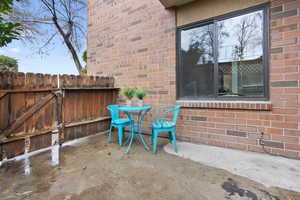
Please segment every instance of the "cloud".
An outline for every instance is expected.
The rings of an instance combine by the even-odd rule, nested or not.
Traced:
[[[2,55],[6,52],[0,49],[0,55]]]
[[[12,48],[9,50],[11,53],[18,54],[20,53],[20,49],[18,48]]]

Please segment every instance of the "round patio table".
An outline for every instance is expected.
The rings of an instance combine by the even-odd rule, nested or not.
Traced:
[[[124,153],[125,154],[127,154],[129,151],[131,147],[133,140],[136,139],[135,133],[137,133],[142,143],[147,151],[150,151],[150,149],[146,143],[142,135],[142,123],[145,116],[152,108],[151,106],[121,106],[120,108],[119,106],[119,111],[121,111],[125,113],[127,115],[131,122],[130,127],[130,135],[126,142],[127,144],[129,140],[129,144],[128,147]],[[134,115],[137,115],[137,120],[135,121],[134,119]]]

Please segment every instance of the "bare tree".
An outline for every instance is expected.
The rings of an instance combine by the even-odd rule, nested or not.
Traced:
[[[33,3],[28,0],[23,0],[21,5],[16,6],[13,13],[11,15],[11,19],[23,25],[23,40],[36,43],[38,40],[41,44],[38,50],[40,54],[48,51],[48,48],[52,43],[56,37],[60,37],[70,53],[78,71],[81,75],[84,71],[79,54],[81,50],[83,43],[86,42],[86,16],[82,13],[86,13],[85,10],[87,6],[86,0],[37,0]]]
[[[204,28],[199,28],[194,31],[190,33],[191,39],[190,44],[189,51],[194,49],[198,51],[200,58],[202,54],[206,54],[207,56],[207,61],[212,61],[214,56],[214,51],[215,45],[214,47],[215,34],[217,34],[218,40],[218,45],[221,45],[223,41],[223,38],[225,38],[229,36],[228,32],[223,31],[224,27],[224,23],[219,23],[217,27],[217,32],[212,31],[214,29],[213,25],[209,25]]]
[[[246,16],[242,18],[240,23],[236,25],[235,30],[236,30],[235,35],[237,38],[238,45],[235,45],[234,53],[235,57],[239,58],[240,60],[244,59],[244,55],[246,54],[246,49],[250,43],[254,43],[253,44],[257,43],[261,40],[261,36],[259,34],[259,30],[260,26],[259,23],[262,16],[258,13],[252,16]]]

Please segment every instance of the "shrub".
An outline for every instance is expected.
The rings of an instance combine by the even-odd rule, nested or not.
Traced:
[[[143,100],[144,97],[148,94],[148,90],[142,89],[138,89],[135,91],[135,95],[138,99]]]
[[[8,57],[9,56],[2,56],[1,54],[0,59],[0,72],[3,71],[17,72],[18,70],[18,63],[16,59]]]
[[[125,96],[130,100],[135,96],[136,89],[134,88],[126,88],[122,90],[121,93]]]

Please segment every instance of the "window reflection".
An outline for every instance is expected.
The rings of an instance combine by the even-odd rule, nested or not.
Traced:
[[[217,22],[217,26],[219,35],[218,42],[218,61],[219,79],[218,77],[219,87],[218,91],[220,96],[244,96],[259,97],[264,95],[263,86],[263,35],[263,11],[258,11],[252,13],[232,18]]]
[[[265,68],[266,62],[264,58],[265,51],[267,47],[264,36],[264,28],[263,24],[267,22],[265,16],[266,7],[258,9],[256,7],[252,12],[244,11],[248,14],[233,13],[231,18],[217,17],[210,20],[205,24],[194,25],[180,29],[180,45],[179,54],[178,80],[177,84],[178,88],[178,96],[180,99],[215,98],[239,97],[244,98],[267,98],[265,80]]]
[[[181,60],[182,64],[181,83],[181,88],[180,90],[181,96],[193,98],[193,97],[206,96],[204,97],[210,96],[214,94],[213,79],[213,68],[214,64],[213,57],[213,24],[203,26],[187,30],[181,31]]]

